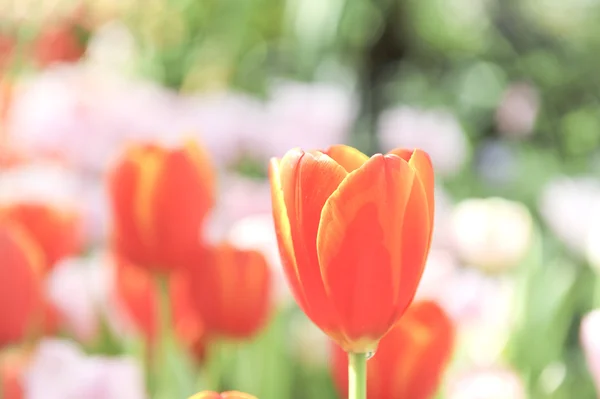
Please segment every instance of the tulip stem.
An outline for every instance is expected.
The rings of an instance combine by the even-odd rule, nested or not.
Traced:
[[[349,366],[348,373],[349,371],[349,399],[366,399],[367,397],[366,393],[367,381],[367,355],[364,353],[352,353],[348,352]]]

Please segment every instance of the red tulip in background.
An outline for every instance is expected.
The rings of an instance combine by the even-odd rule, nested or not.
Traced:
[[[203,220],[214,203],[214,178],[213,169],[206,153],[195,142],[189,142],[180,147],[171,149],[149,144],[131,146],[118,161],[109,176],[109,187],[113,221],[113,239],[114,249],[120,254],[136,264],[158,271],[168,271],[185,261],[186,257],[198,246],[200,238],[200,230]]]
[[[190,399],[257,399],[256,397],[249,394],[236,391],[232,391],[220,393],[209,391],[203,391],[189,398]]]
[[[306,152],[296,149],[289,151],[281,160],[273,159],[270,164],[273,210],[278,242],[285,272],[295,298],[302,309],[315,324],[347,351],[357,353],[374,351],[378,342],[400,318],[412,300],[421,277],[431,241],[434,207],[434,180],[432,166],[428,155],[422,151],[395,150],[386,155],[379,154],[370,158],[354,148],[340,145],[323,152],[317,151]]]
[[[195,308],[193,304],[191,293],[188,282],[182,272],[171,274],[169,287],[172,315],[175,335],[192,354],[197,361],[201,362],[205,360],[206,352],[206,345],[205,328],[204,323]]]
[[[432,399],[436,393],[444,371],[452,353],[454,342],[454,328],[450,319],[438,305],[429,301],[415,303],[410,307],[397,325],[381,340],[376,354],[368,363],[367,398],[372,399]],[[332,368],[333,377],[341,397],[346,398],[348,394],[348,357],[344,350],[335,345],[333,349]]]
[[[39,326],[42,303],[41,274],[43,266],[41,252],[36,243],[23,229],[16,225],[0,224],[0,339],[0,347],[21,341],[27,337]]]
[[[77,253],[82,249],[83,241],[82,221],[80,215],[72,209],[60,209],[47,204],[23,202],[5,205],[0,205],[0,221],[5,220],[21,224],[41,247],[44,258],[44,271],[49,271],[60,259]]]
[[[0,357],[0,397],[3,399],[20,399],[24,398],[23,388],[21,380],[27,359],[19,353],[11,353]]]
[[[114,256],[114,282],[116,301],[122,306],[125,313],[129,318],[134,328],[148,341],[153,343],[156,342],[159,326],[159,295],[152,275],[145,269],[137,266],[118,256]]]
[[[115,257],[115,299],[120,304],[136,330],[149,342],[156,343],[158,338],[159,328],[159,293],[153,276],[147,269],[139,267],[121,258]],[[194,356],[198,361],[202,361],[205,355],[204,326],[202,321],[192,305],[188,285],[180,273],[175,273],[170,276],[169,290],[172,321],[175,335]]]
[[[234,338],[244,338],[252,336],[265,324],[270,308],[271,275],[269,267],[263,255],[257,251],[237,249],[228,244],[222,244],[205,249],[198,249],[196,255],[192,259],[187,270],[193,304],[204,323],[207,333]]]
[[[82,57],[85,51],[85,47],[82,38],[79,37],[78,30],[78,26],[70,21],[64,23],[45,27],[36,40],[34,44],[34,52],[33,56],[36,63],[41,67],[45,67],[54,63],[65,62],[76,62]]]

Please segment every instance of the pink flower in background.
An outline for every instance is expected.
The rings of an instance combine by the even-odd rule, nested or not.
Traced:
[[[59,66],[49,69],[18,86],[15,91],[13,103],[7,122],[9,135],[14,145],[30,150],[37,154],[55,155],[84,170],[102,171],[113,154],[121,148],[124,142],[131,140],[149,139],[173,131],[174,111],[177,101],[176,94],[151,83],[129,80],[78,64],[71,66]]]
[[[282,157],[290,148],[299,147],[306,149],[325,149],[332,145],[347,142],[349,132],[357,115],[357,106],[356,101],[351,92],[343,87],[325,83],[315,83],[307,84],[289,81],[279,83],[273,86],[266,109],[264,134],[252,136],[252,145],[256,153],[262,154],[265,160],[273,156]]]
[[[73,342],[58,340],[44,340],[39,345],[32,357],[23,379],[25,398],[33,399],[142,399],[147,397],[144,386],[144,378],[138,364],[132,359],[125,357],[113,358],[98,356],[86,356]]]
[[[511,369],[499,367],[476,369],[457,376],[453,380],[449,381],[445,397],[449,399],[526,399],[527,397],[524,385],[520,377]]]
[[[394,148],[402,147],[409,148],[421,148],[430,155],[436,171],[442,175],[452,175],[458,173],[470,156],[470,150],[467,138],[458,120],[447,110],[423,110],[407,106],[399,106],[384,111],[379,118],[378,127],[380,144],[383,150],[388,151]]]
[[[572,179],[564,177],[560,177],[547,184],[544,188],[538,202],[541,215],[548,226],[571,250],[580,255],[586,254],[586,239],[590,233],[590,230],[595,219],[594,215],[600,212],[600,183],[597,178],[591,178],[581,177]]]
[[[264,137],[264,107],[262,103],[251,97],[240,93],[230,92],[199,94],[182,99],[178,113],[180,130],[197,134],[208,148],[213,159],[218,165],[228,165],[235,162],[240,156],[246,152],[254,150],[253,142]]]
[[[102,256],[96,255],[88,259],[78,258],[71,258],[61,261],[49,275],[46,283],[49,299],[61,314],[68,330],[79,340],[83,342],[91,342],[97,337],[103,312],[106,307],[107,293],[111,283],[109,270],[104,263]]]
[[[600,396],[600,309],[596,309],[586,315],[582,320],[580,330],[580,340],[586,359],[589,371],[593,379],[597,391]]]
[[[271,214],[271,199],[270,186],[268,180],[247,178],[236,174],[222,174],[218,180],[219,191],[216,204],[205,228],[205,234],[207,239],[212,242],[218,242],[225,238],[234,224],[245,217],[260,214]]]
[[[533,129],[539,110],[539,95],[535,88],[527,83],[521,82],[510,85],[507,89],[496,112],[496,122],[500,132],[509,137],[527,137],[533,133]]]

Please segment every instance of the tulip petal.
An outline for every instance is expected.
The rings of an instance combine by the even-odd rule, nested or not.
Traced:
[[[183,262],[200,242],[202,222],[213,205],[212,201],[211,182],[204,180],[205,169],[212,167],[208,163],[202,167],[198,163],[197,146],[188,146],[171,152],[167,155],[156,182],[155,194],[152,205],[156,220],[154,226],[157,243],[162,249],[163,262]],[[177,265],[169,264],[164,266],[172,267]]]
[[[431,160],[427,153],[419,149],[412,150],[400,149],[396,149],[389,152],[399,156],[409,163],[409,165],[415,169],[419,178],[423,185],[427,195],[427,204],[428,204],[430,220],[433,221],[434,215],[434,189],[435,181],[433,168]]]
[[[328,156],[320,152],[306,153],[299,151],[291,151],[281,160],[279,171],[285,205],[296,262],[296,277],[305,294],[304,310],[307,314],[318,326],[326,331],[333,327],[333,319],[334,311],[327,297],[321,276],[317,254],[317,234],[322,208],[328,198],[337,188],[348,174],[344,169]]]
[[[345,145],[336,145],[330,147],[325,153],[334,160],[341,166],[349,173],[360,167],[369,160],[369,157],[358,150],[352,147]]]
[[[403,252],[413,250],[402,244],[402,229],[412,188],[416,180],[414,170],[403,160],[394,155],[379,155],[373,157],[362,167],[351,173],[327,201],[323,208],[317,239],[320,266],[326,289],[340,314],[342,325],[348,329],[347,334],[353,339],[369,337],[378,340],[391,326],[394,307],[398,300],[405,273],[411,273],[410,266],[402,264]]]
[[[300,279],[292,240],[290,224],[284,199],[283,191],[281,184],[279,167],[280,163],[279,159],[274,158],[270,160],[269,172],[269,176],[271,187],[272,210],[279,251],[285,275],[291,290],[301,309],[306,313],[307,309],[306,302],[303,289],[300,285]]]

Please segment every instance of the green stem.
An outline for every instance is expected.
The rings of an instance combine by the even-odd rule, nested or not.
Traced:
[[[349,365],[348,374],[349,372],[349,399],[366,399],[367,397],[366,393],[367,381],[367,355],[364,353],[348,353]]]
[[[155,378],[154,387],[159,392],[165,389],[165,384],[169,377],[164,373],[168,368],[167,361],[168,353],[170,349],[171,331],[171,314],[169,288],[169,280],[167,275],[158,275],[157,280],[159,295],[159,328],[155,350],[154,363],[154,373],[153,378]]]

